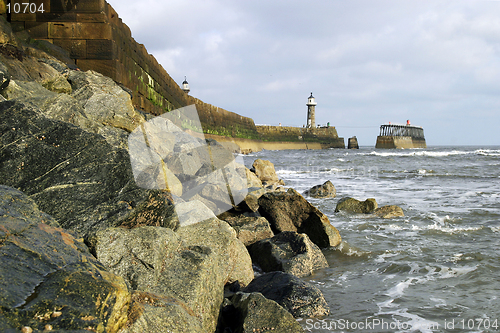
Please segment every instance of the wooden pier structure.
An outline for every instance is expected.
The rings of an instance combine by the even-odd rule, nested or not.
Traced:
[[[380,126],[380,135],[377,137],[376,148],[394,149],[397,148],[401,149],[420,148],[427,148],[424,135],[424,131],[422,127],[410,125],[408,120],[406,125],[390,124],[385,124]]]

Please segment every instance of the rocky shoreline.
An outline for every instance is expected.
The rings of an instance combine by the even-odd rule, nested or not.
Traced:
[[[303,332],[297,318],[323,317],[329,313],[329,307],[320,290],[299,279],[329,265],[320,249],[339,245],[342,237],[326,216],[293,189],[285,189],[269,161],[256,160],[251,170],[245,168],[248,193],[239,204],[217,216],[211,212],[209,200],[214,192],[200,193],[182,213],[174,207],[184,189],[179,181],[175,192],[168,189],[146,189],[138,186],[132,169],[127,140],[132,131],[153,117],[134,109],[128,92],[112,80],[92,71],[84,72],[44,51],[27,44],[14,35],[6,22],[2,20],[0,30],[0,92],[4,100],[0,102],[0,269],[0,332],[40,332],[44,331],[93,332]],[[188,165],[200,164],[193,171],[169,171],[178,179],[200,176],[207,167],[191,156]],[[338,210],[377,214],[376,205],[343,201],[346,206]],[[332,183],[310,189],[310,196],[336,196]],[[197,223],[182,223],[184,214],[191,216],[206,216],[207,209],[212,216]],[[399,213],[386,208],[378,213],[384,217]],[[174,160],[167,160],[167,166],[176,164]],[[212,141],[213,150],[219,147]]]

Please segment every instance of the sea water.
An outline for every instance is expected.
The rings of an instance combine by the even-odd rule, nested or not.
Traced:
[[[331,149],[327,150],[306,150],[264,151],[246,156],[244,161],[249,167],[256,158],[270,160],[285,184],[301,192],[329,180],[336,186],[337,198],[307,199],[329,217],[332,225],[340,231],[343,241],[337,248],[323,250],[331,267],[317,271],[305,280],[317,286],[323,293],[331,309],[331,315],[321,318],[299,320],[304,329],[310,332],[500,332],[500,147],[432,147],[425,149],[397,150],[385,150],[363,147],[358,150]],[[398,205],[404,210],[405,216],[391,219],[382,219],[372,215],[335,213],[336,204],[342,197],[352,197],[362,200],[374,197],[379,205]]]

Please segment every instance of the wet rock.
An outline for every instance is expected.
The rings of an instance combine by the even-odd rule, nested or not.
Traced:
[[[32,201],[15,190],[2,187],[1,194],[0,210],[8,214],[0,216],[0,306],[1,310],[0,325],[1,329],[29,327],[34,331],[43,331],[48,324],[55,330],[74,331],[87,329],[117,332],[125,325],[131,296],[123,279],[106,271],[103,265],[92,256],[81,239],[77,239],[71,232],[42,223],[46,216],[37,211],[36,206]]]
[[[330,311],[327,303],[321,291],[310,283],[305,282],[293,275],[281,272],[270,272],[262,275],[256,278],[245,288],[241,291],[248,293],[256,292],[261,293],[267,298],[275,301],[282,306],[295,317],[320,317],[328,315]]]
[[[261,240],[275,236],[271,229],[269,222],[263,217],[254,217],[237,216],[225,218],[225,221],[229,223],[235,230],[237,234],[238,239],[243,242],[244,246],[248,246],[260,240]]]
[[[231,300],[231,305],[234,309],[233,314],[238,320],[234,320],[237,324],[233,331],[242,333],[265,332],[271,332],[294,333],[303,332],[302,328],[290,313],[274,301],[266,298],[261,293],[246,293],[238,292]]]
[[[237,281],[246,286],[253,278],[251,259],[245,247],[236,237],[234,230],[225,222],[215,219],[206,221],[180,228],[177,232],[164,228],[144,227],[128,230],[117,227],[98,232],[95,244],[96,257],[113,272],[123,277],[129,282],[133,289],[175,299],[184,304],[188,313],[195,313],[204,332],[214,331],[223,297],[223,288],[226,283]]]
[[[0,153],[0,178],[5,185],[20,189],[34,200],[41,210],[51,215],[65,228],[79,232],[82,236],[87,237],[101,229],[124,224],[133,225],[133,220],[142,219],[149,225],[158,225],[175,228],[175,225],[165,225],[171,199],[168,194],[158,190],[146,190],[138,188],[134,180],[127,151],[113,147],[100,135],[89,133],[68,123],[48,119],[31,107],[18,102],[9,101],[0,103],[0,142],[4,148]]]
[[[387,219],[397,217],[403,217],[404,213],[401,207],[394,205],[386,205],[375,209],[373,213],[379,217]]]
[[[132,294],[132,303],[126,328],[121,333],[167,332],[178,333],[183,333],[187,332],[194,333],[205,333],[201,326],[201,322],[195,313],[190,310],[184,303],[175,298],[162,296],[144,292],[137,291]]]
[[[274,164],[267,160],[256,159],[253,164],[250,170],[255,173],[255,174],[261,181],[264,186],[275,184],[279,182],[279,179],[275,171]]]
[[[308,190],[303,193],[314,198],[332,198],[336,197],[336,190],[334,186],[331,182],[332,181],[328,181],[321,185],[317,185]]]
[[[276,234],[283,231],[293,231],[307,234],[312,242],[321,248],[333,246],[337,246],[341,242],[341,238],[337,229],[330,224],[328,217],[321,212],[300,195],[296,190],[290,188],[287,192],[276,191],[267,193],[261,196],[258,201],[259,205],[259,213],[269,221],[273,230]]]
[[[319,247],[310,241],[309,237],[305,234],[300,234],[290,231],[284,231],[271,238],[262,240],[255,243],[249,247],[249,252],[254,263],[258,264],[264,272],[281,271],[300,277],[311,275],[314,270],[324,268],[329,266],[324,256]]]
[[[39,210],[39,209],[35,202],[20,191],[4,185],[0,185],[0,217],[6,218],[9,217],[31,223],[42,223],[56,227],[60,227],[59,223],[51,216]]]
[[[363,214],[373,213],[377,209],[378,205],[375,199],[369,198],[364,201],[360,201],[356,199],[348,197],[342,199],[338,202],[336,207],[335,212],[345,211],[350,213]]]

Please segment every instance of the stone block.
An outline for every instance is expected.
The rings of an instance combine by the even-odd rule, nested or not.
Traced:
[[[107,23],[79,23],[80,29],[79,33],[82,38],[89,39],[113,39],[113,34],[111,25]]]
[[[39,39],[47,39],[48,37],[48,23],[44,22],[45,23],[35,22],[25,22],[25,28],[26,30],[32,38]]]
[[[26,22],[29,21],[33,22],[36,21],[36,14],[27,13],[29,14],[22,13],[23,8],[21,8],[21,13],[17,14],[13,13],[11,15],[11,21],[13,22],[18,21],[22,21]]]
[[[73,13],[77,16],[76,17],[75,21],[79,22],[92,23],[107,23],[107,16],[103,13]]]
[[[118,52],[116,44],[113,40],[100,40],[94,39],[96,40],[87,40],[86,45],[87,49],[87,53],[86,58],[88,59],[111,60],[116,59]]]
[[[83,39],[112,39],[113,36],[111,26],[106,23],[91,23],[69,22],[49,22],[49,38]]]
[[[120,74],[121,68],[117,60],[106,60],[84,59],[77,59],[77,64],[81,69],[85,71],[89,70],[93,70],[98,72],[113,79],[114,80],[118,81],[117,78],[121,77],[121,72]]]
[[[118,14],[111,5],[107,4],[105,7],[105,11],[108,21],[109,22],[117,26],[119,26],[120,22],[119,16]]]
[[[83,59],[87,58],[87,45],[86,47],[87,42],[86,40],[72,39],[55,39],[54,44],[62,48],[70,53],[70,57],[74,59]]]
[[[36,21],[39,22],[75,22],[78,15],[74,12],[59,13],[55,13],[48,11],[43,12],[45,13],[36,13]]]
[[[82,12],[103,12],[105,7],[105,0],[90,0],[80,1],[75,4],[66,2],[65,0],[50,0],[50,12],[55,13],[67,12],[71,11]]]

